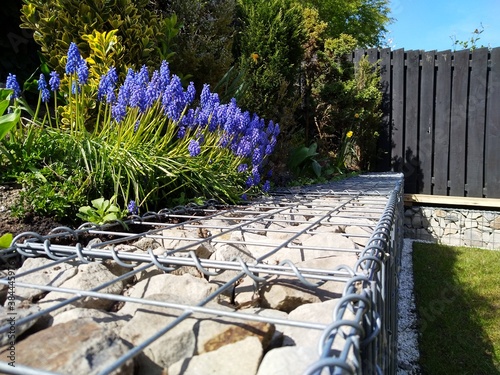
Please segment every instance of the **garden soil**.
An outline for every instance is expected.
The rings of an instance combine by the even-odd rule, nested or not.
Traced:
[[[29,214],[19,218],[13,217],[11,209],[18,199],[20,191],[20,187],[13,185],[0,185],[0,236],[6,233],[12,233],[14,236],[21,233],[29,231],[42,234],[46,234],[56,227],[63,225],[68,225],[68,223],[61,222],[49,217],[36,216],[31,214]]]

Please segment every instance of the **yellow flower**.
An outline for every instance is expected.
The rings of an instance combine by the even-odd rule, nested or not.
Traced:
[[[353,135],[353,131],[349,131],[346,133],[346,137],[348,138],[351,138]]]
[[[359,114],[357,113],[353,116],[357,119],[359,118]]]
[[[255,61],[253,62],[257,62],[257,61],[259,57],[260,56],[256,53],[252,53],[251,56],[251,58]]]

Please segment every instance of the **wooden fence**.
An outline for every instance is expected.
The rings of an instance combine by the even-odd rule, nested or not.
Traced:
[[[381,83],[384,96],[383,107],[384,112],[380,144],[387,156],[381,161],[380,170],[402,171],[405,176],[405,192],[464,197],[479,197],[500,198],[500,48],[490,49],[482,48],[473,50],[432,52],[382,49],[357,50],[352,56],[353,61],[357,61],[365,54],[371,62],[378,62],[381,70]]]

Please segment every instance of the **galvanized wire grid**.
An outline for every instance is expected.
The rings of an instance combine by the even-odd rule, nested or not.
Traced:
[[[307,369],[306,374],[332,373],[337,374],[394,374],[396,370],[396,278],[402,239],[402,174],[367,174],[339,182],[311,187],[277,191],[248,205],[226,207],[222,210],[214,201],[202,206],[189,206],[136,216],[127,221],[127,225],[141,228],[140,234],[117,229],[116,225],[93,226],[88,225],[75,230],[68,228],[56,228],[50,234],[26,233],[17,236],[8,252],[20,254],[24,257],[44,256],[54,260],[47,268],[69,261],[89,262],[111,260],[122,266],[130,268],[129,272],[91,290],[77,290],[22,282],[24,274],[16,274],[16,287],[68,293],[68,298],[54,306],[17,321],[16,325],[28,324],[30,320],[54,311],[85,297],[95,297],[109,300],[135,303],[144,306],[159,306],[177,309],[180,315],[175,321],[126,353],[99,374],[109,374],[137,355],[149,345],[186,318],[200,315],[224,317],[240,321],[258,321],[322,331],[322,337],[318,345],[318,360]],[[331,325],[266,317],[259,315],[245,313],[244,309],[231,311],[217,309],[208,303],[235,286],[244,277],[252,278],[256,289],[274,276],[296,277],[307,288],[314,288],[328,281],[344,282],[344,293],[331,315]],[[182,266],[194,267],[208,278],[229,271],[237,271],[236,275],[205,299],[193,305],[151,300],[104,293],[100,291],[113,283],[128,279],[145,270],[157,267],[166,272],[171,272]],[[245,262],[240,258],[229,261],[197,258],[194,249],[205,242],[237,244],[238,240],[228,239],[228,235],[236,231],[246,232],[279,231],[285,239],[280,243],[253,243],[268,249],[253,262]],[[324,247],[308,247],[294,241],[303,234],[313,234],[330,226],[348,222],[351,226],[357,220],[371,218],[374,224],[361,223],[371,234],[364,248],[353,249]],[[280,253],[283,249],[295,249],[300,252],[321,251],[326,254],[355,253],[359,259],[356,264],[339,266],[334,269],[302,268],[287,260],[276,263],[266,261],[272,256]],[[168,236],[166,229],[177,228],[196,229],[204,235],[182,238],[182,246],[169,249],[162,255],[156,255],[151,251],[139,254],[120,250],[120,246],[146,237],[160,241],[179,240],[174,236]],[[13,369],[5,362],[0,362],[0,371],[13,374],[55,374],[18,364]],[[90,236],[106,235],[113,238],[103,242],[88,240]],[[332,350],[336,341],[343,343],[343,351]],[[75,245],[59,244],[69,238],[77,239]],[[355,316],[354,320],[343,319],[347,310]],[[0,326],[0,334],[5,335],[10,326]],[[84,234],[87,244],[78,241]],[[0,279],[0,283],[7,284],[7,279]],[[278,230],[274,224],[283,224]]]

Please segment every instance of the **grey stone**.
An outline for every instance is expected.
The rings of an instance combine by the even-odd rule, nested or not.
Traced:
[[[124,324],[131,319],[131,316],[125,316],[114,313],[101,310],[84,308],[74,308],[56,315],[53,319],[52,325],[55,325],[65,323],[76,320],[87,319],[92,320],[101,326],[114,331],[119,331]]]
[[[60,285],[61,288],[89,291],[103,284],[107,283],[116,279],[116,276],[111,272],[102,264],[94,262],[87,264],[80,264],[77,268],[77,274]],[[71,308],[71,306],[76,307],[93,308],[107,310],[114,304],[113,300],[94,298],[96,297],[82,297],[63,309]],[[42,308],[47,308],[75,296],[76,295],[57,291],[54,291],[47,294],[39,303]],[[98,290],[102,293],[120,295],[123,289],[123,284],[121,280]],[[54,315],[66,310],[57,310],[52,314]]]
[[[39,318],[32,319],[25,323],[15,326],[15,322],[41,311],[39,307],[26,302],[21,303],[16,305],[7,303],[5,308],[0,306],[0,326],[9,325],[9,331],[0,335],[0,347],[8,344],[15,343],[17,337],[21,335],[30,328],[36,324]],[[15,334],[15,337],[11,336]]]
[[[184,304],[196,304],[207,297],[214,292],[217,286],[209,283],[204,279],[197,278],[188,274],[180,275],[182,276],[167,274],[159,274],[138,283],[126,291],[125,295],[134,298],[148,298],[152,295],[159,294],[175,296],[182,296]],[[126,302],[122,308],[117,312],[121,315],[134,315],[135,311],[140,307],[140,303]]]
[[[27,258],[22,265],[16,272],[16,282],[33,284],[38,285],[58,287],[77,274],[77,263],[60,263],[56,265],[53,265],[54,261],[46,258]],[[47,292],[40,289],[30,288],[24,288],[16,285],[15,293],[16,299],[23,300],[27,299],[31,300],[42,295]],[[26,272],[30,272],[24,276],[20,276],[21,274]]]
[[[191,319],[185,319],[173,327],[151,344],[145,348],[142,355],[138,356],[136,361],[139,368],[137,373],[152,375],[161,374],[167,368],[174,363],[185,358],[191,357],[195,353],[196,343],[196,339],[193,331],[195,320]],[[135,313],[132,319],[121,328],[120,333],[120,337],[135,346],[140,344],[171,324],[181,315],[182,311],[177,309],[154,306],[141,306]],[[180,295],[175,299],[172,295],[158,294],[147,296],[151,300],[168,301],[174,303],[181,303],[185,302]]]
[[[16,363],[49,371],[67,374],[98,374],[129,350],[127,346],[114,332],[101,327],[97,323],[85,320],[74,320],[51,327],[33,334],[16,344]],[[133,375],[133,361],[128,361],[123,366],[112,373],[114,375]]]

